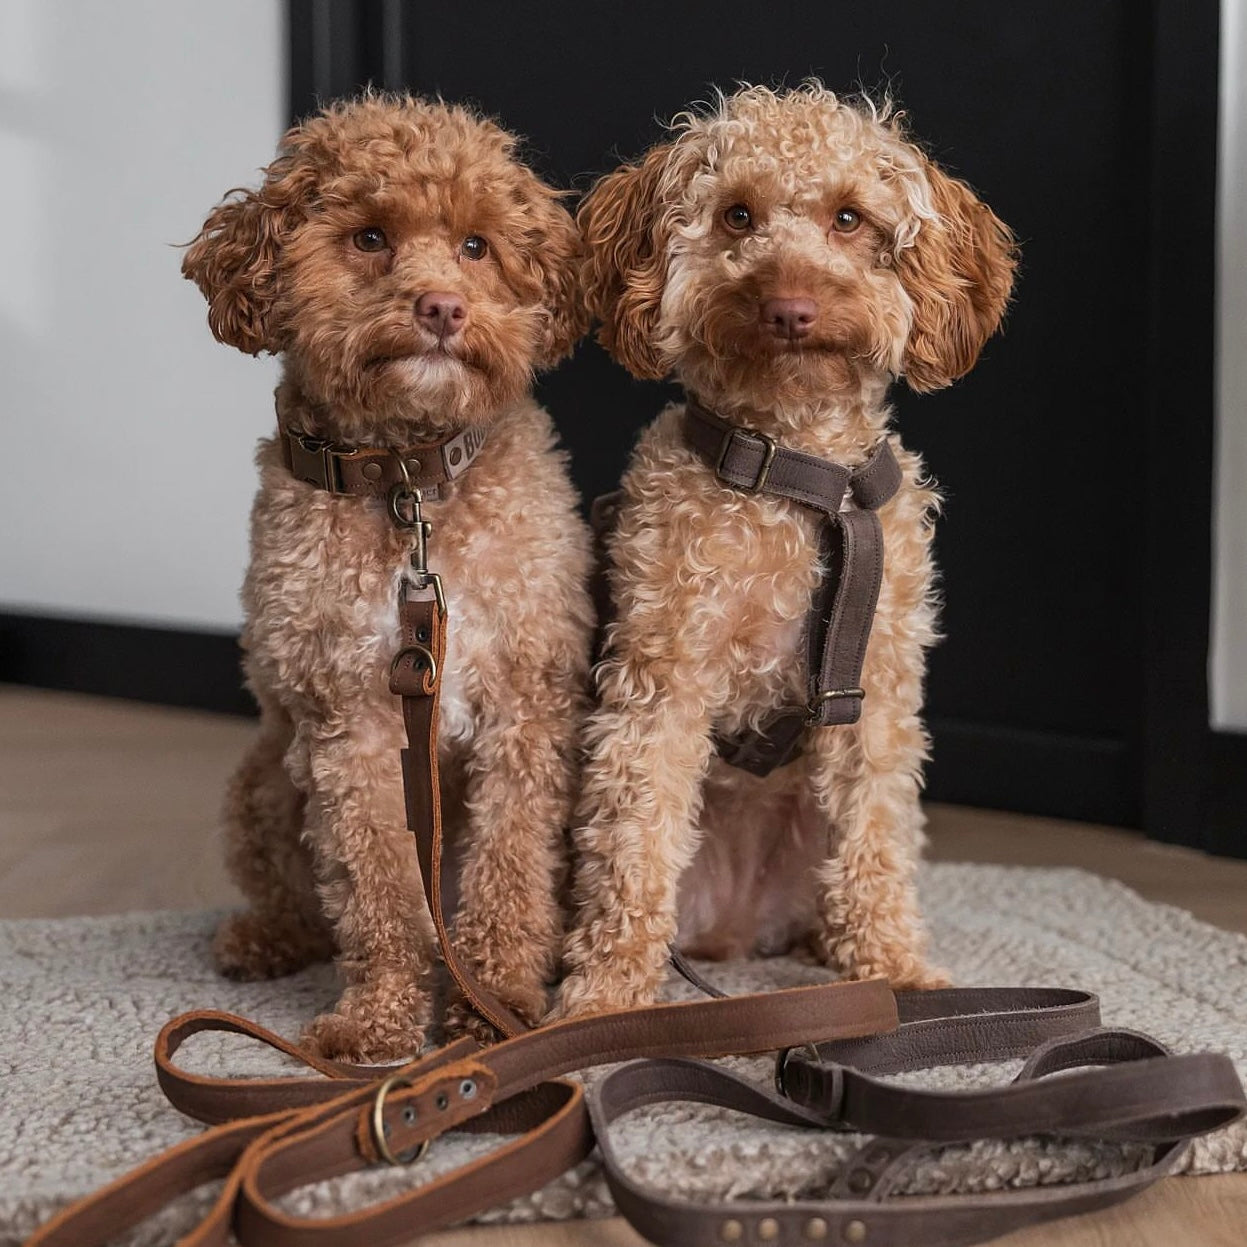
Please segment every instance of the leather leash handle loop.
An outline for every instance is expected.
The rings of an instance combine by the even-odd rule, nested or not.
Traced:
[[[707,1207],[659,1199],[627,1183],[610,1149],[609,1122],[638,1101],[691,1098],[804,1128],[840,1128],[818,1105],[802,1106],[735,1078],[720,1068],[671,1059],[630,1064],[607,1078],[610,1111],[596,1126],[619,1210],[656,1243],[718,1244],[725,1220],[737,1221],[760,1242],[772,1241],[766,1217],[784,1218],[797,1242],[814,1221],[839,1235],[864,1218],[881,1232],[901,1234],[935,1247],[973,1242],[1028,1223],[1118,1202],[1168,1170],[1184,1146],[1164,1139],[1215,1128],[1242,1112],[1243,1092],[1226,1058],[1160,1057],[1155,1042],[1132,1033],[1083,1030],[1097,1003],[1088,993],[1042,989],[959,989],[894,997],[881,980],[780,990],[765,996],[687,1002],[571,1020],[517,1036],[464,1060],[465,1043],[432,1053],[402,1068],[404,1087],[395,1087],[380,1106],[391,1147],[400,1152],[446,1128],[520,1136],[446,1176],[355,1214],[326,1221],[293,1218],[272,1204],[277,1195],[310,1181],[356,1170],[377,1159],[369,1141],[381,1079],[313,1058],[251,1023],[222,1014],[191,1014],[168,1024],[157,1046],[157,1063],[170,1094],[214,1118],[279,1105],[278,1111],[215,1127],[155,1159],[56,1217],[32,1238],[27,1247],[98,1247],[184,1191],[226,1176],[218,1202],[183,1247],[223,1247],[232,1227],[245,1247],[387,1247],[537,1188],[583,1157],[593,1141],[578,1088],[552,1079],[575,1068],[668,1054],[714,1056],[817,1042],[820,1059],[856,1054],[863,1067],[897,1070],[960,1059],[1002,1059],[1028,1042],[1036,1054],[1026,1068],[1034,1078],[1080,1065],[1129,1061],[1160,1084],[1182,1069],[1184,1085],[1158,1097],[1144,1084],[1114,1128],[1127,1138],[1158,1142],[1152,1165],[1139,1173],[1064,1190],[1025,1193],[986,1203],[960,1196],[879,1204],[908,1149],[930,1145],[903,1138],[892,1151],[871,1201]],[[172,1063],[181,1042],[201,1031],[225,1031],[256,1039],[323,1070],[329,1077],[253,1080],[205,1079],[181,1071]],[[479,1099],[448,1106],[466,1073],[480,1082]],[[1045,1096],[1068,1081],[1058,1078],[1032,1084]],[[403,1121],[408,1104],[420,1106],[412,1124]],[[972,1053],[965,1044],[988,1042]]]
[[[615,1205],[638,1232],[662,1247],[693,1247],[735,1241],[921,1242],[926,1247],[961,1247],[1037,1222],[1119,1203],[1171,1170],[1191,1137],[1223,1126],[1242,1115],[1247,1105],[1231,1061],[1217,1054],[1171,1057],[1159,1043],[1135,1032],[1101,1030],[1057,1038],[1043,1046],[1012,1086],[979,1092],[929,1092],[888,1086],[843,1066],[845,1101],[829,1116],[770,1094],[719,1067],[677,1062],[638,1062],[613,1072],[588,1092],[589,1112]],[[907,1097],[900,1134],[876,1136],[850,1158],[832,1187],[835,1199],[818,1201],[695,1203],[652,1193],[625,1173],[611,1140],[610,1124],[633,1109],[668,1101],[698,1101],[798,1128],[852,1128],[875,1134],[894,1106],[879,1088]],[[888,1198],[901,1174],[922,1154],[950,1142],[1019,1137],[1039,1133],[1153,1144],[1150,1160],[1130,1174],[1086,1183],[988,1195]],[[928,1046],[939,1059],[947,1047],[935,1030],[919,1031],[915,1051]],[[960,1136],[951,1122],[967,1104],[976,1118]],[[1044,1073],[1077,1070],[1047,1082]],[[979,1059],[1001,1059],[1001,1053],[988,1049]],[[929,1063],[916,1056],[911,1069]]]
[[[321,1061],[244,1018],[202,1010],[173,1019],[160,1033],[155,1052],[159,1080],[173,1105],[207,1121],[229,1121],[162,1154],[54,1217],[28,1241],[27,1247],[99,1247],[183,1193],[226,1176],[226,1185],[201,1225],[183,1242],[189,1247],[224,1247],[232,1224],[252,1247],[275,1247],[294,1242],[326,1242],[315,1225],[290,1227],[270,1205],[274,1190],[292,1176],[292,1185],[360,1168],[376,1158],[368,1144],[376,1097],[384,1077],[399,1072],[414,1085],[443,1070],[452,1085],[466,1057],[493,1076],[492,1097],[482,1096],[483,1114],[458,1128],[523,1132],[525,1137],[474,1164],[444,1200],[421,1193],[419,1202],[383,1212],[397,1242],[488,1208],[503,1199],[538,1188],[581,1159],[591,1144],[583,1103],[551,1080],[576,1069],[673,1053],[710,1057],[771,1050],[806,1039],[844,1039],[886,1032],[898,1024],[895,999],[883,979],[786,989],[762,996],[686,1002],[573,1019],[514,1037],[479,1053],[466,1038],[399,1068],[365,1069]],[[177,1067],[174,1058],[184,1041],[201,1032],[235,1033],[290,1055],[327,1076],[237,1080],[197,1076]],[[407,1090],[395,1089],[383,1104],[393,1149],[404,1152],[416,1138],[401,1120]],[[350,1218],[339,1242],[345,1247],[381,1242],[374,1208]]]

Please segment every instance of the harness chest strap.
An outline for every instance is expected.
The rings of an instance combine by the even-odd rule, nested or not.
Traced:
[[[687,444],[711,466],[719,479],[735,488],[790,500],[821,514],[820,555],[825,570],[813,592],[806,625],[807,663],[807,705],[776,710],[757,732],[747,731],[719,740],[720,755],[730,764],[763,776],[797,757],[805,729],[854,723],[860,717],[862,702],[861,673],[883,572],[884,558],[882,528],[877,511],[894,496],[903,480],[888,440],[881,440],[864,463],[855,469],[780,446],[764,434],[730,424],[689,395],[682,427]]]

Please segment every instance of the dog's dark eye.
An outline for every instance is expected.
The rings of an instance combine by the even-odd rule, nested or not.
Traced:
[[[385,233],[379,227],[367,227],[356,232],[353,237],[353,243],[358,250],[365,252],[378,252],[387,249],[389,245]]]
[[[749,208],[743,204],[736,204],[731,206],[724,212],[723,219],[728,228],[737,232],[744,232],[752,226],[752,218]]]
[[[471,235],[464,239],[460,248],[462,256],[474,260],[478,260],[484,258],[488,252],[488,243],[484,238],[478,235]]]
[[[845,233],[852,233],[861,225],[861,218],[858,212],[850,208],[841,208],[836,213],[833,220],[833,229],[838,232]]]

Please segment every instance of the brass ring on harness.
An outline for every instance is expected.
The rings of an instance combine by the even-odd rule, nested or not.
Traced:
[[[370,1131],[373,1144],[379,1156],[387,1163],[394,1166],[414,1164],[424,1156],[430,1145],[430,1140],[426,1138],[408,1152],[399,1154],[392,1153],[388,1143],[384,1112],[387,1097],[393,1089],[412,1085],[412,1078],[398,1074],[386,1078],[377,1089],[370,1118]]]
[[[407,656],[418,655],[424,659],[427,665],[430,686],[436,684],[438,673],[437,661],[431,650],[426,646],[417,643],[404,647],[393,658],[390,667],[390,678],[393,679],[399,665]]]

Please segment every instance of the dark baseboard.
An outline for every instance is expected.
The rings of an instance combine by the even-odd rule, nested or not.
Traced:
[[[256,704],[243,685],[237,636],[231,633],[199,631],[0,612],[0,681],[168,705],[244,715],[256,715]]]
[[[243,686],[237,638],[231,634],[9,613],[0,615],[0,681],[242,715],[255,715],[255,703]],[[935,742],[927,795],[936,800],[1127,826],[1138,825],[1125,747],[1115,741],[1027,731],[936,717],[931,724]]]
[[[1132,782],[1132,764],[1126,745],[1119,740],[1041,732],[934,716],[929,723],[933,739],[932,761],[928,769],[927,796],[933,800],[1127,827],[1140,826],[1136,784]]]

